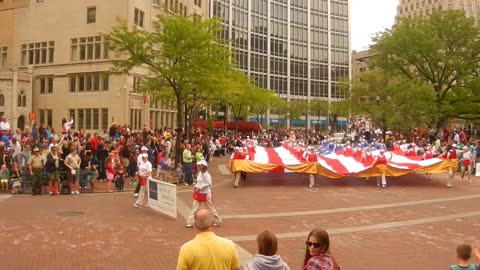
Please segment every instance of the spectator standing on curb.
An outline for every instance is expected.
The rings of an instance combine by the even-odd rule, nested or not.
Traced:
[[[139,167],[139,181],[140,191],[137,199],[133,206],[136,208],[138,208],[142,206],[148,207],[147,191],[148,177],[150,177],[153,169],[152,165],[148,159],[148,155],[147,153],[143,153],[142,155],[141,153],[142,162],[140,166]]]
[[[185,185],[193,185],[192,164],[194,156],[192,156],[191,149],[191,145],[186,143],[186,147],[182,155],[183,166],[184,174],[185,180],[184,178]]]
[[[240,268],[239,258],[235,247],[232,241],[218,236],[213,232],[214,224],[214,214],[208,209],[200,209],[194,212],[195,227],[197,228],[198,232],[194,239],[184,244],[180,249],[176,270],[201,270],[205,269],[212,270],[239,270]]]
[[[217,212],[213,206],[212,201],[212,191],[211,193],[212,182],[210,173],[207,171],[208,167],[208,163],[204,160],[201,160],[197,165],[199,168],[197,179],[197,183],[195,185],[193,189],[194,191],[192,211],[191,212],[187,219],[187,223],[186,227],[191,228],[193,227],[194,217],[195,212],[203,206],[207,208],[213,214],[215,221],[215,226],[218,226],[222,221]]]
[[[313,229],[309,234],[306,243],[306,249],[303,267],[304,270],[340,270],[340,268],[336,261],[330,252],[329,241],[329,236],[327,232],[322,229]]]
[[[106,179],[105,161],[106,159],[109,155],[109,149],[110,145],[108,141],[102,140],[102,143],[98,145],[96,155],[96,159],[98,164],[97,168],[99,173],[99,179]]]
[[[33,151],[34,155],[31,156],[28,162],[30,175],[32,180],[32,195],[41,195],[42,193],[42,179],[41,175],[43,168],[44,164],[42,156],[40,155],[40,151],[36,146]]]
[[[10,172],[7,167],[6,165],[2,165],[0,171],[0,177],[1,191],[8,191],[9,184],[10,180]]]
[[[112,187],[112,182],[114,178],[115,174],[115,156],[116,154],[113,150],[109,155],[109,156],[105,161],[106,176],[107,186],[107,192],[113,192]]]
[[[258,254],[256,254],[252,261],[247,264],[244,268],[244,270],[288,270],[290,269],[286,263],[281,259],[280,255],[276,255],[277,249],[277,239],[274,233],[268,231],[264,231],[257,236],[257,242]]]
[[[68,169],[68,173],[70,181],[70,186],[71,194],[74,195],[79,195],[80,193],[78,189],[79,189],[79,172],[81,161],[81,160],[78,154],[77,155],[77,150],[75,146],[71,146],[70,153],[65,159],[64,163],[65,165]]]
[[[61,159],[58,153],[59,149],[57,145],[51,147],[51,151],[47,156],[45,167],[48,176],[49,182],[49,194],[52,195],[57,195],[59,191],[60,190],[58,185],[59,177],[59,171]]]

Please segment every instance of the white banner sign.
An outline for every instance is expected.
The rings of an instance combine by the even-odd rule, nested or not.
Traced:
[[[176,190],[177,186],[175,185],[149,178],[148,181],[148,203],[151,208],[175,219],[177,218],[177,201]]]

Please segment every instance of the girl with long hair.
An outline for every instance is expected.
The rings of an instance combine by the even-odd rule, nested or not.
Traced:
[[[330,252],[329,242],[329,238],[328,234],[325,230],[321,229],[313,229],[309,234],[306,243],[306,249],[303,267],[304,270],[340,270],[340,267]]]

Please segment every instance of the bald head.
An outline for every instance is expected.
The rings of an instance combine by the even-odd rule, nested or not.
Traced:
[[[212,226],[213,222],[213,216],[212,212],[207,209],[203,208],[201,208],[195,212],[195,217],[194,215],[195,221],[195,226],[198,230],[203,231],[209,230]]]

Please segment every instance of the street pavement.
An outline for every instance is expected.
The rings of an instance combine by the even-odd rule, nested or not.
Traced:
[[[228,158],[216,158],[209,164],[214,184],[214,203],[224,222],[214,230],[219,235],[234,240],[244,264],[256,251],[256,235],[265,230],[273,231],[279,239],[278,252],[292,269],[301,269],[305,250],[305,241],[310,230],[314,228],[324,228],[329,232],[332,252],[343,269],[367,270],[386,269],[445,269],[455,261],[455,249],[458,244],[477,242],[480,231],[480,178],[474,178],[472,183],[458,180],[452,189],[446,188],[446,174],[434,175],[434,180],[425,180],[424,175],[417,173],[394,179],[388,179],[389,185],[385,191],[376,187],[375,178],[370,180],[349,178],[332,180],[318,177],[314,188],[308,189],[307,175],[295,174],[249,174],[239,189],[233,187],[233,175],[228,172]],[[175,269],[180,246],[195,236],[196,230],[185,228],[185,218],[191,209],[192,201],[191,187],[178,186],[178,216],[176,220],[146,208],[137,209],[132,206],[134,200],[131,192],[97,193],[58,196],[0,195],[0,269]],[[99,184],[97,189],[104,190],[104,184]]]

